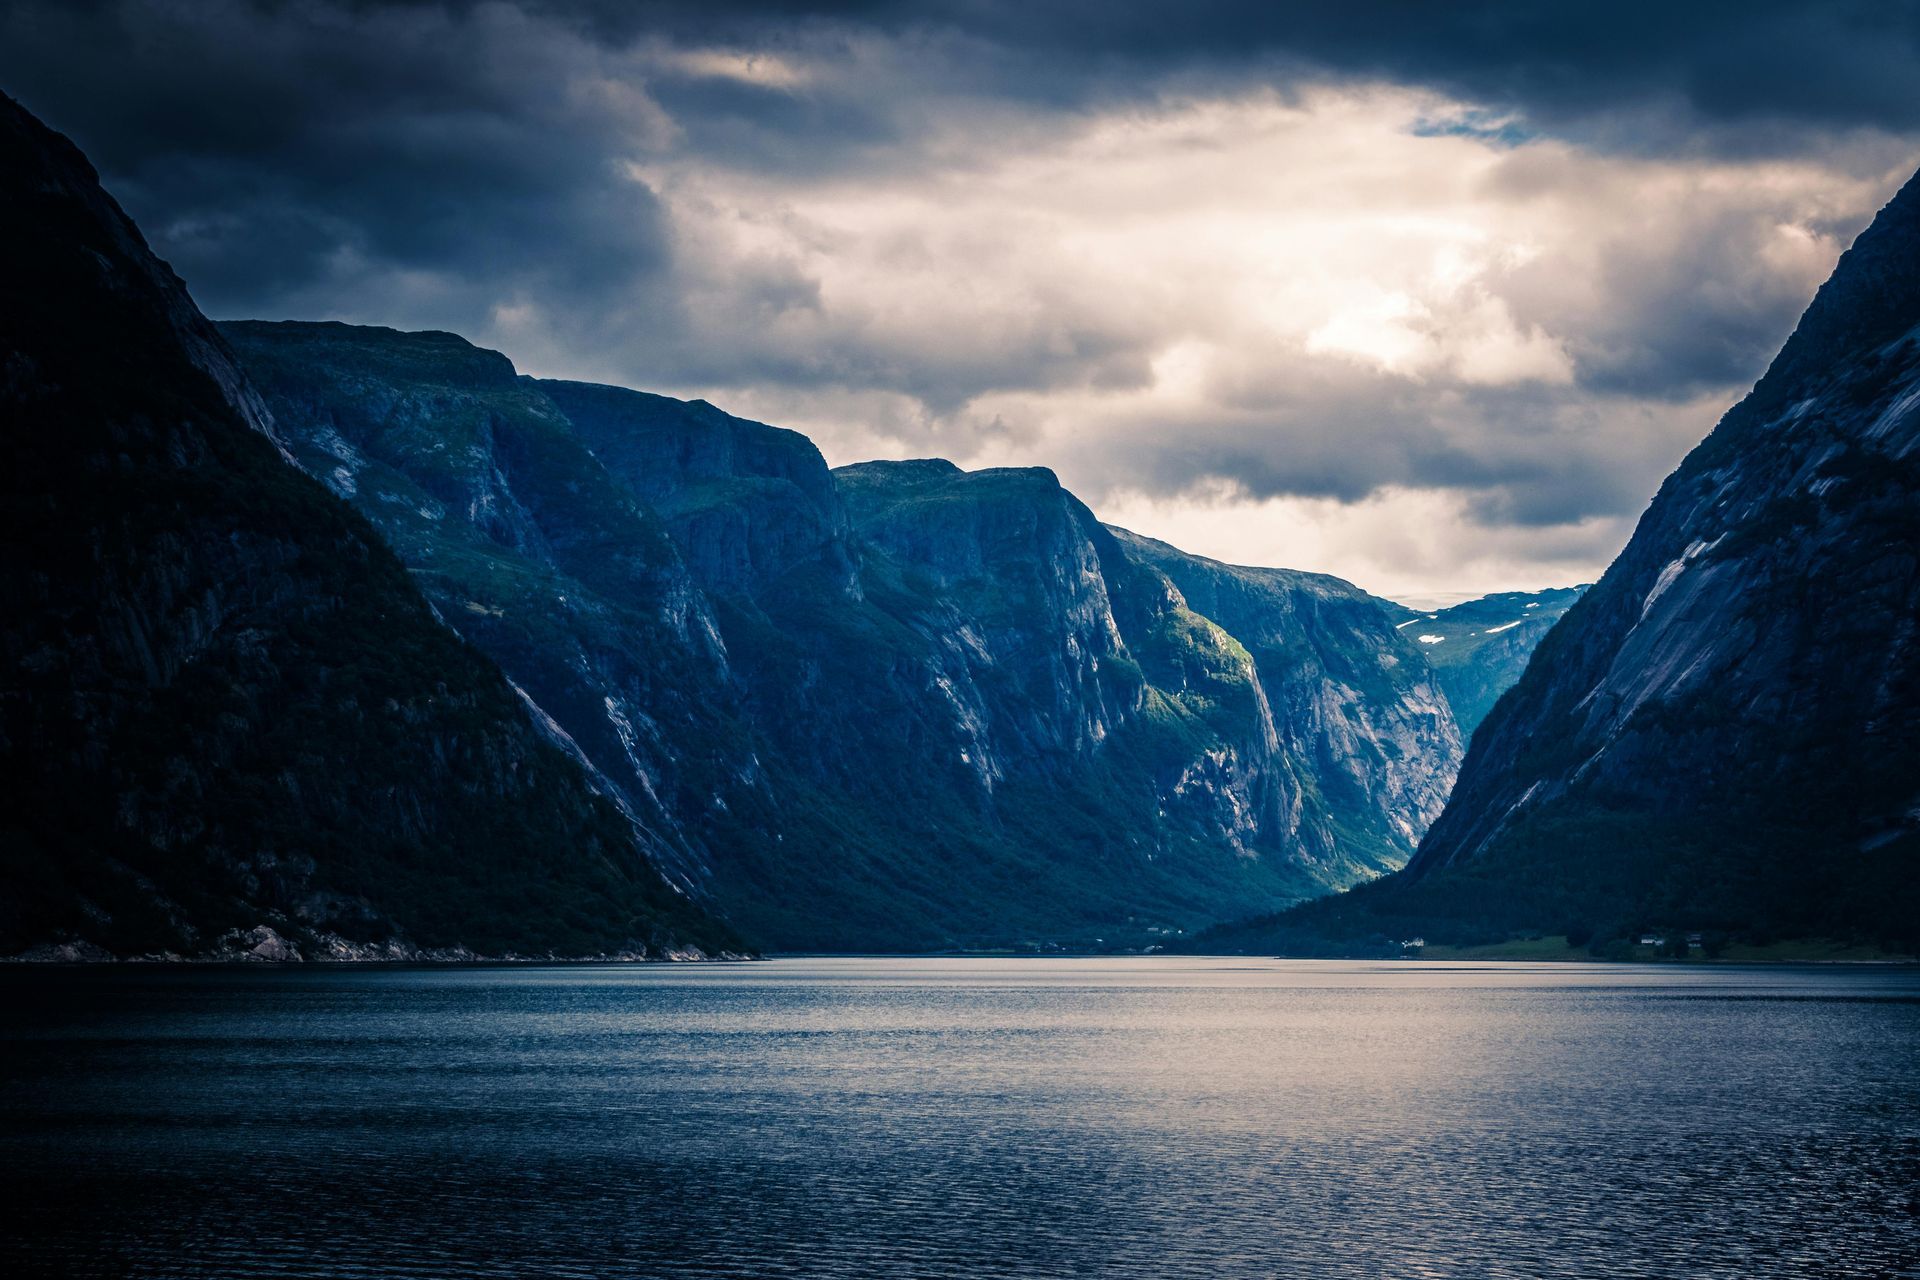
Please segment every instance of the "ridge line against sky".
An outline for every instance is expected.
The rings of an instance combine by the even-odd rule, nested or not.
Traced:
[[[523,370],[694,397],[811,435],[832,462],[939,454],[967,466],[1048,465],[1107,520],[1217,559],[1335,573],[1383,596],[1427,602],[1592,580],[1620,547],[1661,479],[1763,370],[1845,245],[1920,162],[1920,6],[1896,3],[1629,3],[1570,14],[1516,2],[1187,6],[951,4],[834,6],[272,0],[17,0],[0,11],[0,86],[76,140],[209,314],[446,328],[510,355]]]

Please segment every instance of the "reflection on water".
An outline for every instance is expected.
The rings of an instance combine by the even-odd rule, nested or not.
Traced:
[[[679,1277],[1780,1276],[1920,1274],[1920,972],[1892,969],[1377,964],[1156,959],[1073,960],[792,960],[753,965],[434,969],[9,971],[0,974],[0,1189],[14,1224],[0,1239],[0,1269],[14,1275]]]

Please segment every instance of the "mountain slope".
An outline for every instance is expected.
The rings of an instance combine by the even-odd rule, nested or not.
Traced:
[[[837,855],[805,874],[842,884],[835,901],[880,904],[869,886],[890,881],[960,944],[1036,936],[1075,945],[1190,927],[1249,902],[1295,900],[1399,866],[1433,810],[1414,811],[1407,829],[1371,816],[1401,808],[1398,794],[1341,795],[1334,804],[1294,781],[1312,763],[1284,758],[1264,687],[1243,644],[1189,605],[1162,571],[1134,556],[1044,469],[966,472],[942,460],[859,464],[826,475],[803,437],[637,393],[546,384],[598,454],[637,488],[649,484],[714,598],[737,678],[770,746],[765,758],[804,798],[789,811],[832,814],[834,831],[859,831],[867,868],[850,884]],[[795,872],[809,863],[789,837],[777,862],[752,869],[755,901],[806,901]],[[1434,736],[1418,742],[1421,762],[1449,776],[1458,747]],[[1358,621],[1392,642],[1381,615],[1323,621],[1334,630]],[[724,555],[711,530],[734,528],[749,546]],[[687,494],[659,478],[687,474],[686,458],[703,458]],[[778,565],[750,581],[725,564]],[[1395,699],[1404,691],[1381,680],[1368,693]],[[721,448],[700,444],[700,432],[724,433]]]
[[[675,853],[675,869],[755,936],[786,950],[1141,943],[1263,906],[1280,906],[1403,864],[1459,757],[1418,655],[1399,642],[1383,610],[1359,592],[1282,575],[1238,603],[1249,632],[1287,636],[1293,664],[1264,679],[1246,645],[1192,607],[1141,541],[1106,530],[1044,470],[967,472],[942,461],[867,464],[831,472],[806,438],[695,403],[617,388],[512,377],[504,359],[451,337],[329,325],[227,325],[297,456],[381,526],[451,622],[523,684]],[[674,555],[647,553],[631,582],[597,587],[545,529],[561,510],[596,558],[662,528]],[[1341,679],[1316,680],[1329,655],[1339,655]],[[657,654],[666,676],[643,680]]]
[[[1920,948],[1920,404],[1920,180],[1910,182],[1848,251],[1763,379],[1663,485],[1622,556],[1541,643],[1518,686],[1498,704],[1474,740],[1454,794],[1405,873],[1342,902],[1298,913],[1283,928],[1299,933],[1494,937],[1519,929],[1615,938],[1649,925],[1725,931],[1755,939],[1801,936],[1856,938],[1898,951]]]
[[[539,729],[497,669],[436,621],[398,561],[364,521],[286,461],[265,412],[221,338],[107,195],[78,150],[0,98],[0,418],[0,586],[10,606],[0,625],[0,760],[14,796],[0,817],[0,952],[54,944],[73,954],[160,952],[290,955],[416,954],[419,948],[570,954],[726,949],[734,936],[661,880],[645,859],[633,828],[560,745]]]
[[[1451,707],[1463,741],[1469,740],[1503,693],[1520,679],[1536,646],[1587,588],[1581,587],[1495,594],[1433,611],[1405,610],[1407,616],[1396,624],[1401,634],[1421,646]]]
[[[1287,570],[1233,566],[1191,555],[1157,541],[1114,529],[1131,557],[1164,573],[1193,609],[1214,620],[1247,646],[1276,724],[1280,756],[1300,785],[1319,794],[1323,825],[1334,815],[1367,847],[1390,850],[1410,847],[1441,809],[1453,779],[1461,741],[1424,654],[1395,633],[1383,603],[1336,577]],[[1331,824],[1307,836],[1322,849],[1337,842]],[[1388,856],[1368,867],[1374,873],[1395,869],[1399,859]]]
[[[685,886],[699,886],[707,876],[703,817],[714,795],[738,801],[755,780],[740,773],[752,754],[732,706],[725,655],[711,611],[659,517],[594,458],[553,403],[501,357],[451,335],[318,323],[231,322],[220,325],[274,414],[278,430],[299,464],[372,519],[411,569],[414,581],[453,627],[493,658],[545,713],[552,715],[596,768],[602,784],[649,833],[655,858]]]
[[[582,439],[617,477],[665,520],[695,574],[714,595],[749,596],[801,566],[817,561],[844,578],[851,571],[846,549],[847,519],[832,479],[817,448],[801,434],[734,417],[702,401],[687,402],[627,389],[564,381],[528,379],[564,413]]]

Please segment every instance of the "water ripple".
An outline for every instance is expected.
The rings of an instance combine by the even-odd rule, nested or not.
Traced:
[[[6,972],[0,1069],[0,1189],[14,1224],[0,1240],[7,1275],[186,1277],[1487,1277],[1920,1275],[1920,975],[1902,970],[1112,961],[835,961],[736,966],[422,970]]]

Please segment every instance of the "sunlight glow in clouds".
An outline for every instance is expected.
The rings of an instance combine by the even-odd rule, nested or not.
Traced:
[[[966,466],[1047,465],[1105,517],[1223,558],[1334,572],[1379,592],[1429,597],[1590,580],[1612,557],[1662,477],[1759,374],[1842,248],[1911,171],[1920,145],[1897,40],[1776,3],[1718,25],[1650,5],[1628,50],[1618,15],[1414,6],[1400,32],[1361,31],[1339,5],[1304,6],[1279,23],[1231,6],[1178,22],[1121,7],[1096,31],[1033,7],[974,6],[829,19],[772,8],[534,2],[123,0],[92,6],[23,0],[0,9],[0,69],[29,107],[73,134],[210,314],[444,328],[508,353],[523,370],[693,396],[814,436],[831,462],[940,453]],[[1788,115],[1762,75],[1723,76],[1733,53],[1761,59],[1794,41],[1827,59],[1797,67]]]

